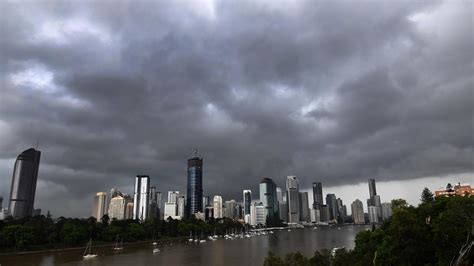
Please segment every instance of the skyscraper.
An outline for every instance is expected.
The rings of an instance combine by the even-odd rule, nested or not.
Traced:
[[[252,199],[252,197],[251,190],[243,190],[243,200],[244,216],[247,214],[250,214],[250,207]]]
[[[179,191],[168,191],[168,197],[167,202],[170,203],[177,203],[179,196]]]
[[[114,219],[121,220],[125,219],[125,211],[127,202],[126,202],[125,198],[119,195],[116,196],[110,200],[109,210],[108,211],[108,215],[111,220]]]
[[[351,205],[351,209],[354,222],[354,224],[365,224],[365,219],[364,215],[363,206],[362,202],[358,199],[356,199]]]
[[[327,194],[326,199],[326,204],[328,205],[329,211],[329,220],[337,220],[337,215],[338,211],[337,206],[337,199],[335,195],[336,194]]]
[[[186,203],[187,207],[187,217],[191,217],[197,212],[203,212],[202,200],[203,194],[202,180],[203,168],[203,159],[197,156],[197,151],[195,150],[193,157],[188,159],[187,180],[187,199]]]
[[[313,182],[312,186],[313,190],[313,209],[320,210],[322,205],[323,205],[323,200],[322,183],[320,182]]]
[[[210,197],[208,196],[203,196],[202,199],[202,203],[204,210],[207,207],[211,206]]]
[[[284,201],[283,192],[281,188],[279,187],[276,188],[277,194],[277,199],[279,202],[283,202]]]
[[[223,218],[222,201],[222,197],[217,195],[213,197],[213,212],[214,218]]]
[[[236,208],[237,204],[235,200],[231,199],[233,200],[227,201],[225,201],[225,211],[226,209],[225,217],[232,218],[230,219],[235,219],[236,217]]]
[[[133,219],[138,219],[142,221],[148,217],[149,207],[149,201],[150,183],[150,179],[148,175],[137,175],[135,179],[134,202]]]
[[[149,201],[149,208],[148,217],[151,219],[159,218],[159,211],[156,187],[155,186],[151,186],[150,188]]]
[[[377,195],[376,190],[376,188],[375,179],[370,179],[368,180],[369,188],[369,196],[371,197],[375,195]]]
[[[178,199],[177,206],[177,216],[181,217],[179,218],[184,218],[185,212],[185,198],[184,196],[180,196]]]
[[[107,215],[107,204],[108,202],[107,197],[107,193],[105,192],[97,192],[94,198],[92,211],[92,215],[91,216],[97,218],[95,219],[100,220],[106,213]]]
[[[389,202],[385,202],[381,204],[382,212],[382,219],[385,220],[386,220],[392,216],[392,204]]]
[[[16,218],[21,218],[32,215],[34,205],[36,186],[38,174],[41,152],[32,148],[30,148],[22,152],[17,158],[14,165],[14,169],[12,179],[8,212],[11,215]]]
[[[277,219],[279,218],[278,211],[279,205],[278,207],[278,202],[276,192],[276,185],[272,179],[270,178],[263,178],[259,185],[260,199],[260,200],[263,204],[264,208],[265,220],[268,216],[271,219]]]
[[[375,224],[379,223],[378,222],[378,216],[377,207],[373,206],[369,206],[368,209],[369,219],[370,223]]]
[[[0,196],[0,212],[3,208],[3,197]]]
[[[300,221],[310,222],[309,204],[308,197],[308,193],[306,192],[300,192],[299,195],[299,203],[300,211],[299,209],[300,215]]]
[[[287,194],[287,201],[289,214],[288,215],[288,222],[291,223],[298,223],[299,221],[299,188],[298,180],[296,176],[287,176],[286,184]]]

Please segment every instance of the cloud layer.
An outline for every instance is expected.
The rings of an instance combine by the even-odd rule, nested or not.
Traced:
[[[405,1],[351,2],[347,1],[233,2],[216,0],[177,3],[141,1],[2,2],[1,30],[0,147],[0,195],[8,197],[14,159],[18,153],[34,144],[39,137],[42,154],[37,200],[39,206],[62,215],[88,216],[93,193],[115,187],[131,193],[135,174],[149,174],[159,190],[186,190],[186,160],[192,148],[197,147],[204,158],[204,194],[217,194],[240,199],[241,190],[249,188],[256,192],[261,177],[272,177],[283,187],[286,174],[298,175],[304,188],[316,179],[329,186],[356,184],[374,176],[381,182],[473,172],[473,102],[474,74],[473,3],[468,1],[420,2]]]

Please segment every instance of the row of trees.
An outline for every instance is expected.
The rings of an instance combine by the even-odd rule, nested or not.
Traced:
[[[19,220],[8,218],[4,221],[0,221],[0,251],[7,252],[12,251],[59,248],[82,246],[91,238],[95,241],[102,242],[113,242],[117,235],[125,242],[141,241],[155,239],[163,239],[189,236],[190,232],[199,236],[202,234],[207,235],[216,233],[221,234],[231,230],[241,230],[242,226],[241,224],[230,219],[220,219],[207,222],[195,219],[181,220],[183,221],[170,219],[166,220],[148,220],[142,223],[135,220],[114,220],[110,222],[108,216],[106,215],[99,221],[92,217],[86,219],[68,218],[60,217],[55,221],[48,216],[41,216],[29,217]]]
[[[270,254],[265,258],[264,266],[301,265],[443,265],[474,265],[474,197],[461,196],[445,197],[434,200],[431,192],[425,188],[422,194],[422,203],[417,207],[409,206],[406,201],[401,199],[392,201],[393,214],[392,218],[385,222],[380,228],[359,232],[355,240],[355,248],[351,250],[338,250],[334,257],[326,250],[316,252],[314,257],[308,258],[299,253],[291,253],[282,258]]]

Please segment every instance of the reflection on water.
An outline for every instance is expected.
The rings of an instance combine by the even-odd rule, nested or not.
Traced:
[[[83,250],[12,256],[0,256],[0,262],[1,266],[10,265],[98,265],[192,265],[261,265],[268,251],[271,251],[278,255],[284,255],[290,252],[299,251],[305,255],[310,256],[317,250],[325,248],[329,249],[342,246],[353,249],[355,236],[359,231],[368,229],[371,227],[359,226],[343,226],[339,231],[337,227],[319,227],[316,231],[310,228],[302,229],[294,229],[290,232],[283,230],[271,234],[242,239],[209,241],[205,243],[195,243],[163,244],[158,246],[161,251],[157,253],[152,252],[152,245],[145,243],[125,246],[122,252],[114,252],[111,247],[95,249],[94,252],[100,254],[97,258],[86,261],[82,260]]]

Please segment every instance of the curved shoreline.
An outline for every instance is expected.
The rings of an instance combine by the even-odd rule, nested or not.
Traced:
[[[68,248],[50,249],[41,250],[23,251],[15,252],[1,253],[0,251],[0,256],[26,255],[31,254],[48,253],[52,253],[64,251],[68,251],[83,250],[87,247],[83,246],[80,246],[82,247],[72,247]],[[183,241],[187,239],[186,237],[180,237],[178,238],[164,239],[158,240],[154,240],[159,244],[161,244],[168,241],[174,243]],[[126,245],[132,245],[139,244],[150,243],[153,241],[149,240],[145,240],[143,241],[131,242],[121,243],[125,246]],[[115,243],[109,243],[105,244],[93,245],[94,248],[97,248],[110,247],[115,245]]]

